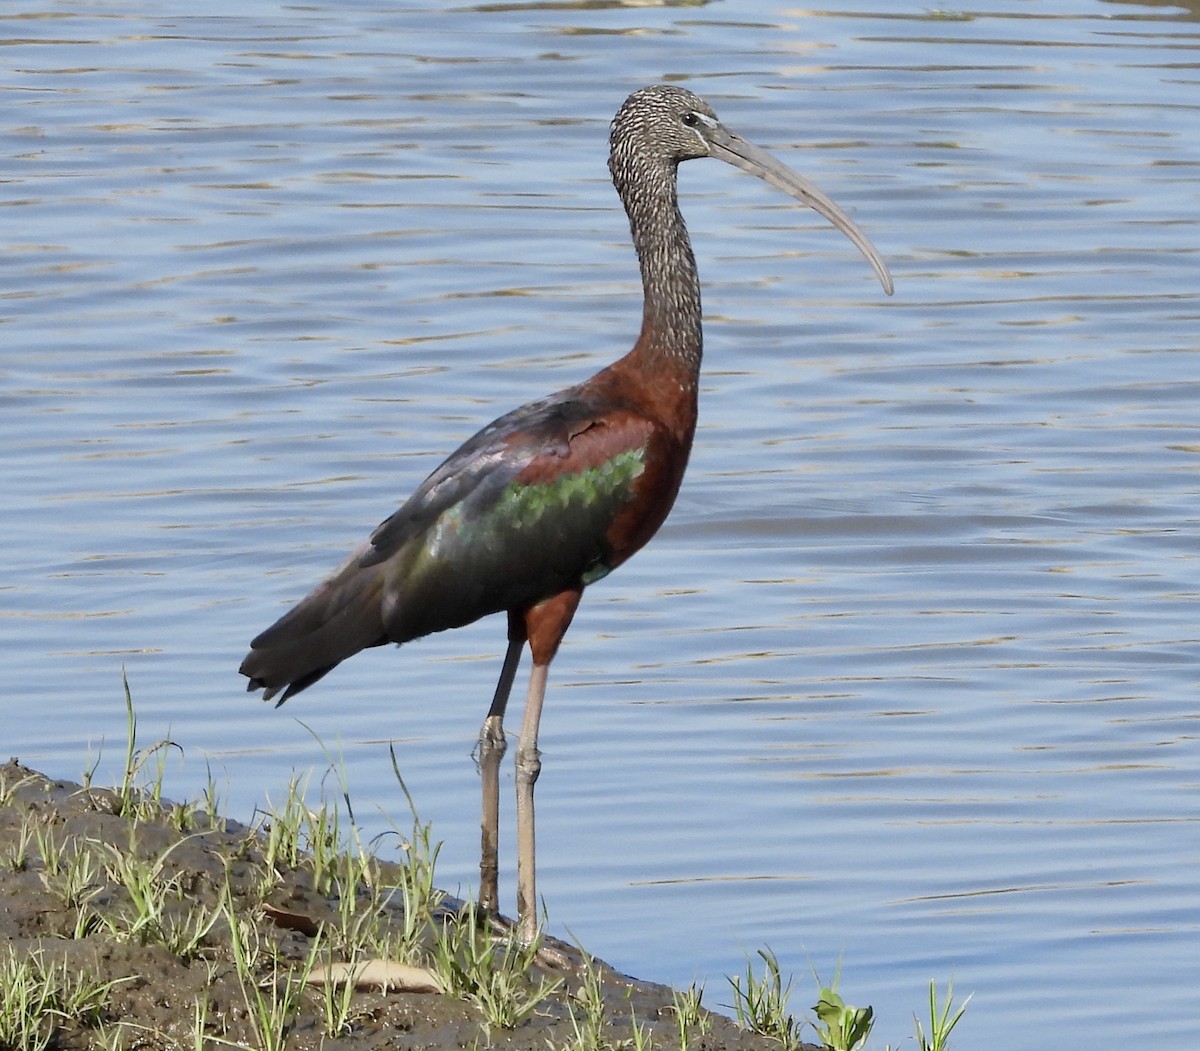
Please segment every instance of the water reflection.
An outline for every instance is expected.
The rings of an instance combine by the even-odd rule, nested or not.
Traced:
[[[1170,20],[1183,18],[1192,19],[1200,19],[1200,3],[1194,0],[1152,0],[1100,0],[1103,4],[1121,7],[1146,7],[1156,9],[1164,9]],[[1157,14],[1151,17],[1158,18]]]

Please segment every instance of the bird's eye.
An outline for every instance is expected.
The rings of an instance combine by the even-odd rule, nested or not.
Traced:
[[[698,126],[701,122],[700,116],[695,111],[689,111],[683,115],[682,120],[685,126],[693,128]]]

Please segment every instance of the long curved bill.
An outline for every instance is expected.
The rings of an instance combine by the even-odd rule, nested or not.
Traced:
[[[849,238],[873,267],[887,295],[893,294],[893,282],[886,263],[862,230],[852,221],[836,203],[814,185],[760,147],[756,146],[720,125],[707,129],[706,138],[710,147],[710,155],[726,162],[766,181],[822,215]]]

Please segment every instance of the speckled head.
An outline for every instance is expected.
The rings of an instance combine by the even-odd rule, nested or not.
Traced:
[[[610,128],[611,166],[614,170],[633,152],[649,160],[673,166],[684,160],[710,156],[709,143],[696,129],[703,126],[720,126],[711,105],[694,93],[679,87],[661,84],[644,87],[632,93],[618,109]]]
[[[884,261],[867,237],[826,194],[767,152],[725,128],[708,102],[687,89],[663,84],[641,88],[631,94],[619,108],[611,124],[609,165],[613,180],[634,225],[635,244],[638,240],[638,221],[633,212],[656,202],[659,210],[667,200],[674,206],[676,169],[682,161],[707,157],[718,158],[766,181],[822,215],[853,242],[873,266],[887,294],[892,292],[892,279]]]

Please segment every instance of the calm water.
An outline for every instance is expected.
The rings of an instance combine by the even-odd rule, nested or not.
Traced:
[[[248,638],[304,593],[460,440],[518,402],[579,380],[629,346],[641,304],[627,231],[605,172],[607,120],[632,87],[670,77],[706,94],[730,125],[806,173],[856,216],[894,267],[898,292],[888,301],[848,242],[762,184],[719,164],[686,165],[680,181],[706,293],[707,363],[698,446],[676,512],[649,550],[591,591],[552,673],[539,812],[541,878],[553,926],[630,973],[670,982],[706,978],[714,1005],[755,948],[769,944],[798,979],[797,1012],[812,1004],[809,964],[828,977],[842,958],[844,995],[877,1008],[874,1048],[907,1038],[931,976],[975,994],[956,1047],[1194,1049],[1200,1028],[1200,689],[1200,375],[1195,342],[1200,313],[1200,6],[1150,3],[833,3],[811,12],[765,1],[625,7],[615,4],[210,3],[191,17],[166,4],[50,1],[1,18],[4,277],[0,305],[5,572],[0,645],[8,713],[0,747],[51,774],[76,777],[101,748],[100,776],[114,776],[123,732],[120,668],[127,668],[145,742],[170,735],[186,753],[168,772],[173,795],[195,799],[212,770],[233,816],[246,818],[295,771],[322,775],[325,746],[344,755],[358,816],[374,831],[406,819],[383,742],[394,740],[408,785],[444,844],[440,882],[467,891],[476,879],[477,780],[468,755],[500,665],[502,622],[359,657],[279,712],[244,695],[236,669]]]

